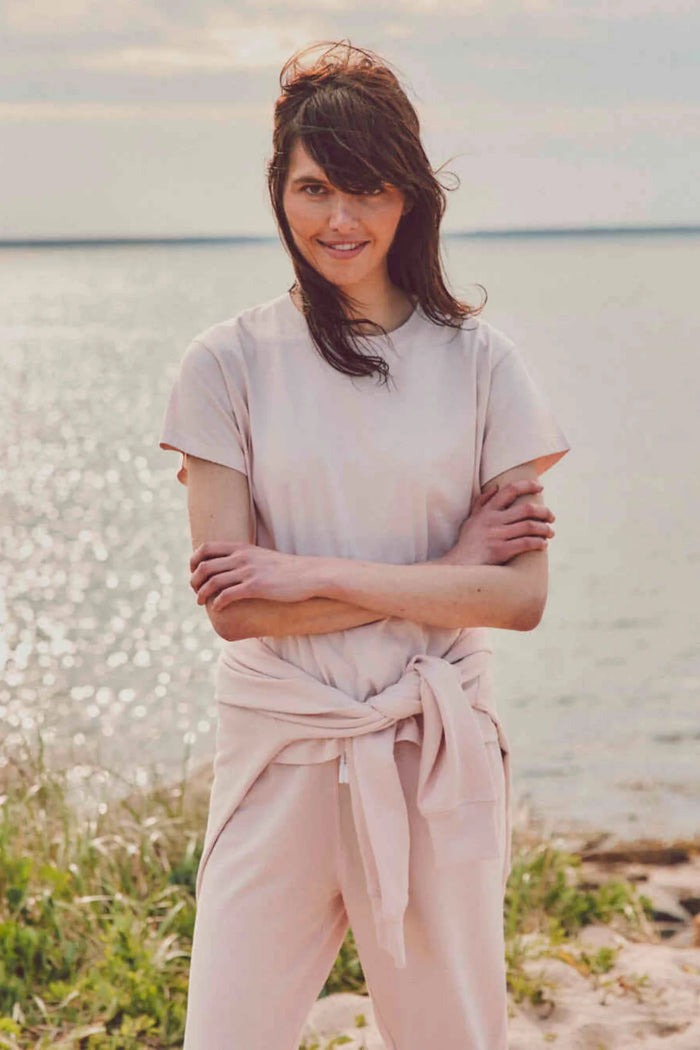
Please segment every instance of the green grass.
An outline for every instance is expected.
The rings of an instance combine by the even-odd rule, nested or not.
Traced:
[[[189,960],[195,912],[194,886],[206,819],[209,785],[182,782],[132,794],[93,819],[80,819],[71,804],[67,770],[47,769],[41,747],[33,760],[0,768],[0,1046],[20,1050],[69,1047],[78,1050],[128,1050],[179,1047],[183,1040]],[[588,974],[604,973],[614,963],[614,952],[605,948],[592,955],[573,949],[571,939],[582,926],[595,921],[617,925],[621,930],[641,927],[648,903],[630,883],[615,879],[594,892],[577,887],[578,858],[542,842],[520,848],[514,843],[514,861],[507,889],[504,914],[508,984],[513,999],[537,1002],[550,995],[546,985],[525,973],[524,964],[533,949],[521,940],[524,933],[538,932],[546,936],[546,948],[537,954],[555,954]],[[367,991],[351,929],[321,993]]]

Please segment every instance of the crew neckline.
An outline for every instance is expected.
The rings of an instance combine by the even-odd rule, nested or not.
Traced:
[[[395,344],[403,342],[418,324],[421,317],[420,302],[416,304],[410,316],[396,328],[388,332],[386,336],[380,333],[363,335],[359,338],[369,340],[370,344],[390,341]],[[305,331],[309,332],[305,316],[296,306],[289,291],[281,296],[288,301],[289,308],[304,326]]]

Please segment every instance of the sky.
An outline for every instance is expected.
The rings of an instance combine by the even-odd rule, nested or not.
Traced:
[[[442,227],[445,232],[564,226],[691,225],[700,223],[700,6],[693,0],[304,0],[219,3],[198,0],[3,0],[0,16],[0,226],[1,239],[277,235],[263,177],[271,151],[272,118],[282,64],[298,48],[319,41],[345,40],[376,51],[391,63],[420,117],[423,142],[432,165],[457,174]]]

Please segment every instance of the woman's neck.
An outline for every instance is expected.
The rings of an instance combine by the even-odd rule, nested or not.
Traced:
[[[370,302],[360,300],[361,305],[351,316],[365,317],[374,322],[381,324],[386,331],[390,332],[404,324],[413,313],[413,304],[406,293],[399,289],[394,287],[389,295],[382,298],[374,299]],[[297,309],[302,310],[300,298],[296,287],[291,293],[292,300]],[[373,330],[362,334],[375,334]]]

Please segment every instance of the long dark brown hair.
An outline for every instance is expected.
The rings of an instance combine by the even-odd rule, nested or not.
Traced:
[[[390,369],[384,358],[356,350],[362,332],[352,330],[360,324],[376,328],[379,334],[388,334],[383,327],[367,318],[350,318],[349,307],[357,307],[355,300],[308,263],[296,245],[282,204],[292,151],[298,140],[333,185],[349,193],[371,192],[388,182],[406,194],[406,205],[387,256],[388,276],[430,320],[439,325],[456,328],[483,309],[487,298],[476,308],[455,298],[445,286],[438,230],[447,204],[445,188],[439,183],[421,143],[419,118],[395,74],[377,54],[344,41],[320,41],[294,52],[280,72],[281,93],[274,106],[273,155],[266,165],[268,189],[280,234],[291,257],[296,279],[288,291],[298,290],[307,324],[318,351],[334,368],[353,377],[379,373],[385,382]],[[319,47],[326,49],[306,69],[301,61]]]

